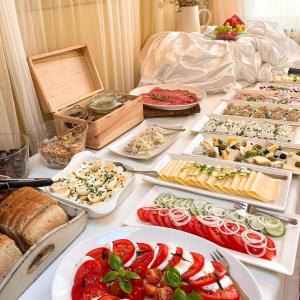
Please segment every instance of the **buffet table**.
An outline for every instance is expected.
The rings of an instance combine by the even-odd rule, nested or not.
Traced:
[[[135,188],[131,194],[114,212],[102,219],[89,219],[85,230],[57,260],[30,286],[20,298],[21,300],[42,299],[51,299],[51,283],[57,267],[60,262],[69,249],[81,241],[93,235],[122,226],[123,219],[136,207],[138,203],[151,187],[151,184],[144,182],[141,177],[137,176],[135,180]],[[201,105],[201,114],[197,114],[187,117],[179,117],[159,119],[153,119],[153,121],[167,125],[182,125],[188,130],[180,135],[180,136],[171,147],[153,159],[143,162],[135,161],[118,156],[105,148],[95,153],[101,158],[105,158],[113,160],[126,162],[137,168],[150,168],[152,164],[156,164],[166,152],[173,153],[181,153],[195,135],[190,132],[191,128],[196,122],[202,114],[211,113],[220,100],[222,95],[213,95],[204,100]],[[294,275],[289,277],[249,265],[249,269],[256,279],[261,289],[264,300],[286,299],[293,300],[299,299],[299,274],[300,270],[299,255],[298,253]],[[44,166],[38,155],[31,157],[30,164],[31,172],[29,177],[51,177],[59,171],[49,169]],[[298,205],[300,187],[299,183],[300,179],[294,176],[291,187],[286,212],[291,213],[299,212],[297,205]]]

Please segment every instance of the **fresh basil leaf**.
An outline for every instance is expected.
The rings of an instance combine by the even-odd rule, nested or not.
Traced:
[[[111,271],[109,272],[102,278],[102,282],[106,283],[109,282],[113,281],[119,278],[119,272],[115,271]]]
[[[187,295],[182,289],[178,288],[176,288],[174,292],[173,297],[172,299],[175,300],[187,300]]]
[[[188,294],[187,299],[188,300],[203,300],[203,297],[199,294],[195,292],[192,292]]]
[[[139,279],[140,277],[139,275],[133,272],[125,270],[120,270],[120,275],[123,277],[130,279]]]
[[[119,280],[119,284],[122,291],[129,294],[130,293],[132,292],[132,286],[129,280],[126,279],[122,277],[120,277]]]
[[[167,285],[173,288],[176,288],[180,286],[181,284],[181,277],[179,272],[174,268],[171,267],[167,269],[164,275],[164,278]]]
[[[123,268],[123,262],[121,258],[116,254],[112,253],[109,255],[109,259],[108,261],[111,268],[117,271],[118,271]]]

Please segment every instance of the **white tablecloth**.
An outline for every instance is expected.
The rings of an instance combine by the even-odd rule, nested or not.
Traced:
[[[249,269],[256,279],[262,291],[264,300],[282,300],[284,299],[295,300],[299,298],[299,259],[298,259],[294,275],[290,277],[286,276],[248,265]],[[122,205],[111,214],[104,218],[100,219],[93,219],[89,220],[85,231],[73,242],[69,248],[73,247],[79,242],[95,234],[99,234],[103,231],[110,230],[122,226],[122,221],[127,215],[131,211],[136,207],[138,203],[151,187],[151,185],[142,181],[138,176],[135,182],[135,187],[132,193],[122,204]],[[155,158],[145,163],[137,162],[115,155],[105,148],[96,153],[102,158],[117,159],[126,162],[130,162],[133,166],[140,167],[149,167],[157,162],[167,151],[170,153],[181,153],[194,136],[189,130],[199,118],[200,114],[196,114],[192,116],[160,119],[155,119],[156,122],[161,122],[167,125],[184,125],[187,130],[182,135],[169,149]],[[68,248],[64,253],[60,255],[28,289],[24,293],[20,298],[22,300],[51,299],[51,283],[57,267],[68,250]],[[30,176],[37,177],[53,176],[57,171],[46,168],[42,163],[39,157],[35,155],[30,160],[31,171]],[[296,213],[299,194],[299,178],[294,178],[290,190],[287,212]],[[210,113],[220,100],[221,95],[214,95],[203,101],[201,105],[201,115],[206,113]]]

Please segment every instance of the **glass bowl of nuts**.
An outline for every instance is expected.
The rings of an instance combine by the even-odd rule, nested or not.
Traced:
[[[26,135],[17,133],[5,133],[0,135],[0,175],[4,176],[8,176],[12,178],[24,178],[28,176],[29,170],[29,139]]]
[[[88,126],[86,122],[83,122],[79,124],[72,124],[63,120],[58,119],[51,121],[43,123],[37,130],[38,141],[36,142],[38,151],[43,161],[49,168],[58,169],[63,169],[70,161],[74,155],[80,152],[85,150],[86,138],[87,130]]]

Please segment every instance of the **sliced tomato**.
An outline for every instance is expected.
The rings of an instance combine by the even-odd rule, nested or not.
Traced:
[[[105,285],[103,284],[96,284],[98,285],[93,285],[82,289],[82,300],[90,300],[101,297],[107,295],[109,295],[109,291]]]
[[[151,224],[158,226],[160,226],[160,225],[157,218],[158,214],[158,211],[156,210],[151,210],[149,213],[149,220]]]
[[[230,286],[224,289],[221,289],[217,291],[205,291],[201,289],[197,290],[197,291],[204,299],[205,300],[239,300],[240,298],[239,294],[234,286],[235,285],[230,285]]]
[[[181,247],[177,247],[176,250],[176,252],[173,256],[170,262],[169,261],[169,266],[175,267],[180,261],[182,259],[183,249]]]
[[[102,276],[104,276],[110,268],[108,263],[108,259],[111,252],[109,248],[103,247],[99,247],[88,252],[86,255],[91,257],[95,259],[100,265],[102,269]]]
[[[191,252],[192,257],[193,255],[194,262],[192,266],[191,266],[189,270],[182,275],[182,280],[185,280],[189,278],[199,272],[203,267],[205,259],[204,258],[202,255],[197,253]]]
[[[206,228],[199,220],[195,219],[194,222],[193,226],[195,234],[200,237],[205,238],[203,239],[207,239],[208,234]]]
[[[233,235],[228,236],[228,242],[227,247],[229,248],[237,251],[246,253],[245,245],[243,240],[241,236],[242,232],[246,230],[246,227],[242,226],[241,225],[239,232]],[[233,226],[229,224],[228,227],[233,230]]]
[[[72,288],[71,295],[72,300],[81,300],[82,298],[82,291],[83,287],[81,283],[78,283],[74,284]]]
[[[276,255],[276,247],[274,242],[271,238],[267,237],[266,236],[267,240],[267,249],[265,255],[262,257],[269,260],[272,260]]]
[[[140,220],[146,222],[150,221],[146,219],[145,210],[143,208],[139,208],[137,211],[137,214]]]
[[[75,275],[74,281],[74,285],[79,284],[81,284],[82,288],[84,285],[84,281],[85,277],[91,274],[96,275],[98,275],[101,279],[102,273],[102,272],[100,264],[95,260],[88,260],[81,264],[77,271]]]
[[[173,228],[174,230],[175,226],[171,221],[169,217],[170,216],[164,216],[163,219],[165,226],[169,228]]]
[[[212,263],[215,269],[214,272],[208,274],[204,276],[197,280],[193,281],[189,280],[187,281],[192,287],[197,288],[207,285],[211,284],[221,279],[225,276],[226,272],[226,271],[225,267],[221,264],[217,262],[213,261]]]
[[[129,294],[128,295],[129,299],[136,300],[143,300],[144,298],[144,296],[142,287],[138,286],[134,286],[132,289],[132,292]]]
[[[116,255],[120,256],[123,261],[124,264],[132,258],[135,253],[135,247],[133,243],[130,240],[126,239],[121,239],[113,242],[113,253],[118,254]]]
[[[132,264],[129,269],[133,272],[137,273],[138,275],[143,276],[147,269],[154,256],[154,251],[152,247],[148,244],[144,243],[137,243],[137,244],[139,248],[136,254],[136,258]]]
[[[120,298],[116,296],[108,295],[104,296],[103,296],[98,300],[120,300]]]
[[[214,243],[223,247],[226,247],[226,243],[222,239],[222,237],[218,228],[217,227],[213,227],[207,226],[206,225],[208,234],[207,238]],[[205,226],[204,224],[203,226]]]
[[[98,275],[100,274],[94,273],[90,273],[92,274],[87,274],[84,279],[84,287],[85,287],[98,284],[101,283],[101,277],[103,277]]]
[[[162,243],[157,243],[158,247],[159,245],[159,250],[155,260],[151,267],[151,268],[155,268],[159,266],[163,261],[167,259],[169,249],[167,245]]]
[[[167,227],[165,224],[164,220],[164,216],[163,216],[158,213],[156,216],[156,220],[159,225],[159,226],[163,227]]]

